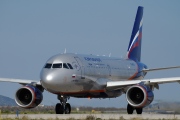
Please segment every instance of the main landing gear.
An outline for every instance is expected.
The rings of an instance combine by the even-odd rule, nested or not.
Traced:
[[[69,97],[61,95],[58,95],[58,100],[60,100],[60,103],[57,103],[55,109],[56,114],[70,114],[71,112],[71,107],[69,103],[67,103],[67,101],[69,98]]]
[[[137,114],[142,114],[143,108],[135,108],[128,104],[127,107],[127,113],[129,114],[133,114],[133,112],[135,109]]]

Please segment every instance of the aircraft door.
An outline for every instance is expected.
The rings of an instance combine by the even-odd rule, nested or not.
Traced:
[[[81,73],[81,79],[85,79],[85,74],[84,76],[85,72],[85,68],[84,65],[82,61],[79,57],[75,56],[77,57],[74,57],[79,67],[79,69]]]

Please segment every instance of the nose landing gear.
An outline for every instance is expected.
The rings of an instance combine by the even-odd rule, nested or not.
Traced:
[[[60,100],[60,103],[57,103],[55,109],[56,114],[70,114],[71,112],[71,107],[69,103],[67,103],[67,101],[69,98],[69,97],[61,95],[58,95],[58,100]]]

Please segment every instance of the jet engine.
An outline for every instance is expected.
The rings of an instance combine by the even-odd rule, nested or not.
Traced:
[[[128,103],[132,106],[136,108],[142,108],[148,105],[153,101],[154,97],[154,95],[151,89],[147,86],[143,84],[140,84],[132,86],[127,90],[126,94],[126,98]]]
[[[33,108],[37,106],[42,102],[43,98],[42,92],[36,87],[35,87],[31,85],[27,85],[25,86],[21,87],[23,88],[18,89],[15,95],[15,100],[17,104],[21,107],[26,108]]]

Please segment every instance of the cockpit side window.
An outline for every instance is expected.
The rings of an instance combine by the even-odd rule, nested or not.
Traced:
[[[52,65],[51,63],[47,63],[44,68],[46,68],[50,69]]]
[[[62,63],[56,63],[54,64],[53,64],[52,68],[62,68]]]
[[[68,65],[70,69],[73,69],[72,65],[69,63],[66,64]]]
[[[63,68],[69,69],[66,63],[63,63]]]

